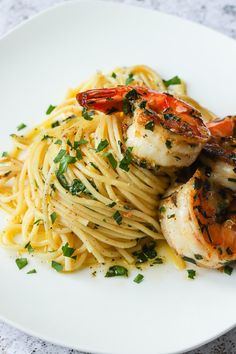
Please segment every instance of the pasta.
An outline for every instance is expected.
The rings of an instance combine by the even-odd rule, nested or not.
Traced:
[[[110,115],[97,112],[91,116],[89,112],[84,113],[74,97],[79,92],[94,88],[111,87],[128,84],[144,86],[160,91],[167,91],[196,106],[207,120],[214,118],[213,114],[201,107],[187,95],[185,83],[181,80],[178,84],[167,86],[158,73],[145,66],[135,66],[128,68],[118,68],[106,75],[98,72],[86,82],[74,89],[70,89],[64,101],[55,108],[51,107],[51,111],[46,120],[23,136],[12,135],[15,147],[12,152],[2,157],[0,163],[0,207],[9,214],[8,224],[1,233],[0,238],[2,246],[13,249],[20,254],[32,250],[40,257],[52,263],[56,270],[71,271],[95,264],[121,262],[128,264],[134,264],[136,260],[134,254],[147,242],[163,240],[159,222],[159,202],[170,182],[171,174],[149,170],[130,161],[128,172],[119,167],[124,155],[121,147],[124,140],[121,130],[120,119],[123,113]]]

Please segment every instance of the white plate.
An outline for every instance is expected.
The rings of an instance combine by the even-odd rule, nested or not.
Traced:
[[[9,148],[9,135],[19,123],[24,122],[31,126],[40,121],[47,107],[60,101],[68,87],[75,86],[98,69],[109,70],[117,66],[144,63],[156,68],[167,79],[177,74],[186,80],[191,95],[219,115],[236,113],[235,92],[235,80],[236,46],[234,41],[199,25],[157,12],[110,3],[91,1],[82,1],[65,4],[36,17],[2,39],[0,43],[0,152]],[[235,273],[230,277],[215,271],[199,270],[195,281],[186,280],[186,272],[176,271],[172,265],[158,266],[145,272],[145,281],[137,286],[132,280],[135,272],[127,279],[104,279],[102,272],[95,279],[90,276],[91,270],[69,275],[58,274],[45,264],[36,263],[38,274],[29,276],[18,270],[13,257],[1,250],[0,257],[0,278],[1,290],[0,315],[2,319],[31,334],[59,344],[90,352],[113,354],[166,354],[182,352],[210,340],[236,325],[236,308],[235,304],[236,286]],[[29,268],[33,267],[35,261],[31,260]]]

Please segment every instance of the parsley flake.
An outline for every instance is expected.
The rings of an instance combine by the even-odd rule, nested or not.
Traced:
[[[17,131],[19,131],[27,127],[27,125],[23,123],[22,123],[18,126],[17,127]]]
[[[111,266],[108,270],[105,276],[105,277],[109,277],[122,276],[128,277],[128,271],[125,267],[118,265],[113,265],[115,266]]]
[[[166,87],[168,87],[172,85],[182,84],[181,83],[181,79],[177,76],[172,77],[171,79],[167,80],[163,80],[164,83]]]
[[[138,284],[142,282],[144,278],[145,277],[141,274],[138,274],[134,279],[133,281]]]
[[[62,264],[55,261],[52,261],[51,265],[53,269],[54,268],[57,272],[62,272],[63,268]]]
[[[47,108],[46,114],[49,115],[56,107],[57,106],[49,105],[48,110]]]
[[[188,274],[188,278],[191,279],[195,279],[196,275],[196,271],[192,269],[189,269],[187,270]]]
[[[17,265],[20,270],[25,267],[28,263],[28,260],[25,258],[17,258],[15,261]]]
[[[96,151],[96,153],[100,152],[106,148],[109,144],[106,138],[105,140],[101,140],[97,147],[95,151]]]

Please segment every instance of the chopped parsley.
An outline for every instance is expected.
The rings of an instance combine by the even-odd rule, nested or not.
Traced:
[[[141,109],[145,109],[146,107],[147,102],[148,101],[144,100],[140,102],[142,103],[139,104],[139,106]]]
[[[37,273],[36,269],[33,269],[29,271],[28,270],[27,274],[33,274]]]
[[[202,185],[202,180],[200,178],[196,177],[195,176],[194,181],[193,188],[197,190],[201,189]]]
[[[48,140],[49,139],[53,139],[53,136],[50,136],[46,134],[46,136],[45,134],[41,140],[42,141]]]
[[[185,256],[181,257],[184,259],[182,260],[188,261],[186,262],[192,263],[196,265],[196,261],[193,259],[189,257]]]
[[[143,245],[142,249],[138,251],[136,251],[132,254],[136,257],[136,264],[139,264],[147,262],[150,259],[156,259],[157,255],[156,249],[155,248],[156,244],[155,242],[151,242],[148,244]],[[161,263],[163,263],[162,259],[160,260],[162,261]],[[160,262],[158,263],[160,264]]]
[[[196,275],[196,271],[192,269],[189,269],[187,270],[188,274],[188,278],[191,279],[195,279]]]
[[[128,77],[125,82],[125,85],[129,85],[130,83],[134,81],[133,74],[134,73],[130,73],[128,76]]]
[[[33,247],[31,245],[30,241],[25,245],[25,249],[29,250],[28,251],[28,253],[33,253],[34,251]]]
[[[15,261],[17,265],[20,270],[25,267],[28,263],[28,260],[25,258],[17,258]]]
[[[3,151],[1,157],[7,157],[8,156],[8,152],[4,151],[4,153]]]
[[[89,143],[88,142],[88,141],[84,139],[80,139],[79,141],[75,141],[74,144],[74,149],[76,149],[81,145]]]
[[[53,128],[60,126],[60,122],[58,120],[54,122],[51,124],[52,129]]]
[[[68,242],[63,246],[62,247],[63,255],[66,257],[73,258],[72,256],[75,250],[74,248],[70,247],[69,246]]]
[[[144,278],[145,277],[141,274],[138,274],[134,279],[133,281],[138,284],[142,282]]]
[[[90,194],[89,190],[86,187],[79,179],[74,179],[69,189],[72,195],[75,195],[79,193],[80,192],[87,193],[85,194]]]
[[[100,169],[96,166],[97,165],[92,162],[90,162],[90,164],[92,167],[100,172]]]
[[[236,182],[236,179],[234,178],[228,178],[228,181],[231,182]]]
[[[54,163],[56,163],[60,162],[63,157],[66,153],[66,150],[62,149],[61,149],[58,154],[54,159],[54,161],[53,159]]]
[[[17,127],[17,131],[19,131],[27,127],[27,125],[23,123],[22,123],[18,126]]]
[[[233,271],[233,268],[231,266],[227,265],[226,265],[224,267],[224,273],[228,274],[226,275],[231,275]]]
[[[108,159],[110,163],[114,170],[117,166],[117,162],[112,153],[110,152],[108,152],[103,155],[106,156]]]
[[[56,107],[57,106],[49,105],[48,110],[47,108],[46,114],[49,115]]]
[[[54,144],[61,145],[62,145],[62,140],[61,139],[57,139]]]
[[[54,224],[56,220],[57,216],[56,212],[53,212],[50,216],[52,224]]]
[[[63,271],[63,267],[62,264],[55,261],[52,261],[51,265],[53,269],[54,268],[57,272],[62,272]]]
[[[108,270],[105,276],[105,277],[109,277],[122,276],[128,277],[128,271],[125,267],[118,265],[113,265],[115,266],[111,266]]]
[[[171,141],[167,139],[165,143],[166,147],[169,149],[173,148],[172,147],[172,142]]]
[[[154,121],[152,121],[148,122],[145,126],[145,129],[148,130],[153,131],[154,129],[154,125],[155,125]]]
[[[111,76],[115,79],[117,76],[115,72],[114,73],[113,71]]]
[[[107,206],[111,208],[115,206],[117,203],[115,202],[113,202],[107,205]]]
[[[33,225],[37,225],[37,226],[41,223],[43,223],[43,219],[37,219],[33,224]]]
[[[198,260],[199,260],[203,259],[203,256],[199,254],[194,254],[194,257]]]
[[[65,171],[66,173],[69,164],[72,164],[76,162],[76,157],[70,156],[71,155],[67,155],[63,156],[63,157],[60,162],[59,168],[57,172],[57,177],[59,174],[59,176],[63,174]]]
[[[118,225],[120,225],[122,222],[122,216],[119,211],[116,211],[112,216],[114,220],[115,220]]]
[[[56,176],[59,182],[64,189],[69,190],[70,188],[69,184],[66,178],[63,174],[60,175],[56,174]]]
[[[166,212],[166,208],[163,206],[162,206],[159,208],[159,212],[162,213]]]
[[[134,147],[128,147],[122,160],[120,161],[119,166],[122,169],[127,172],[129,171],[129,165],[132,161],[132,157],[131,152],[133,148]]]
[[[78,160],[82,160],[83,158],[81,150],[78,148],[76,150],[76,157]]]
[[[96,113],[93,111],[87,111],[87,109],[85,108],[83,108],[82,113],[82,117],[86,120],[90,121],[93,120],[93,115]]]
[[[170,87],[168,86],[173,85],[181,84],[181,79],[177,76],[172,77],[171,79],[167,80],[163,80],[164,83],[166,87]]]
[[[100,152],[106,148],[109,144],[109,141],[108,143],[107,139],[103,140],[101,140],[97,147],[95,151],[96,151],[96,153]]]

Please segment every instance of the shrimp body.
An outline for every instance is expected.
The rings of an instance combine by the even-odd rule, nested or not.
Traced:
[[[86,109],[94,109],[107,114],[111,114],[119,112],[123,112],[121,116],[122,122],[122,129],[126,148],[132,147],[132,154],[136,160],[147,163],[151,168],[156,166],[175,167],[189,166],[194,162],[201,150],[204,144],[208,141],[210,134],[208,129],[202,120],[201,113],[185,102],[167,93],[161,93],[144,87],[136,86],[120,86],[113,88],[96,89],[78,93],[77,98],[78,102]]]
[[[161,204],[161,227],[164,235],[170,246],[176,250],[177,254],[201,266],[212,268],[218,268],[228,262],[236,260],[236,200],[229,191],[215,186],[205,175],[203,171],[197,170],[192,178],[185,184],[168,191]]]
[[[210,173],[212,181],[236,192],[236,137],[235,130],[236,116],[229,116],[221,120],[217,120],[207,124],[212,135],[211,139],[207,143],[204,147],[202,156],[201,157],[202,161],[208,166],[210,167]]]

